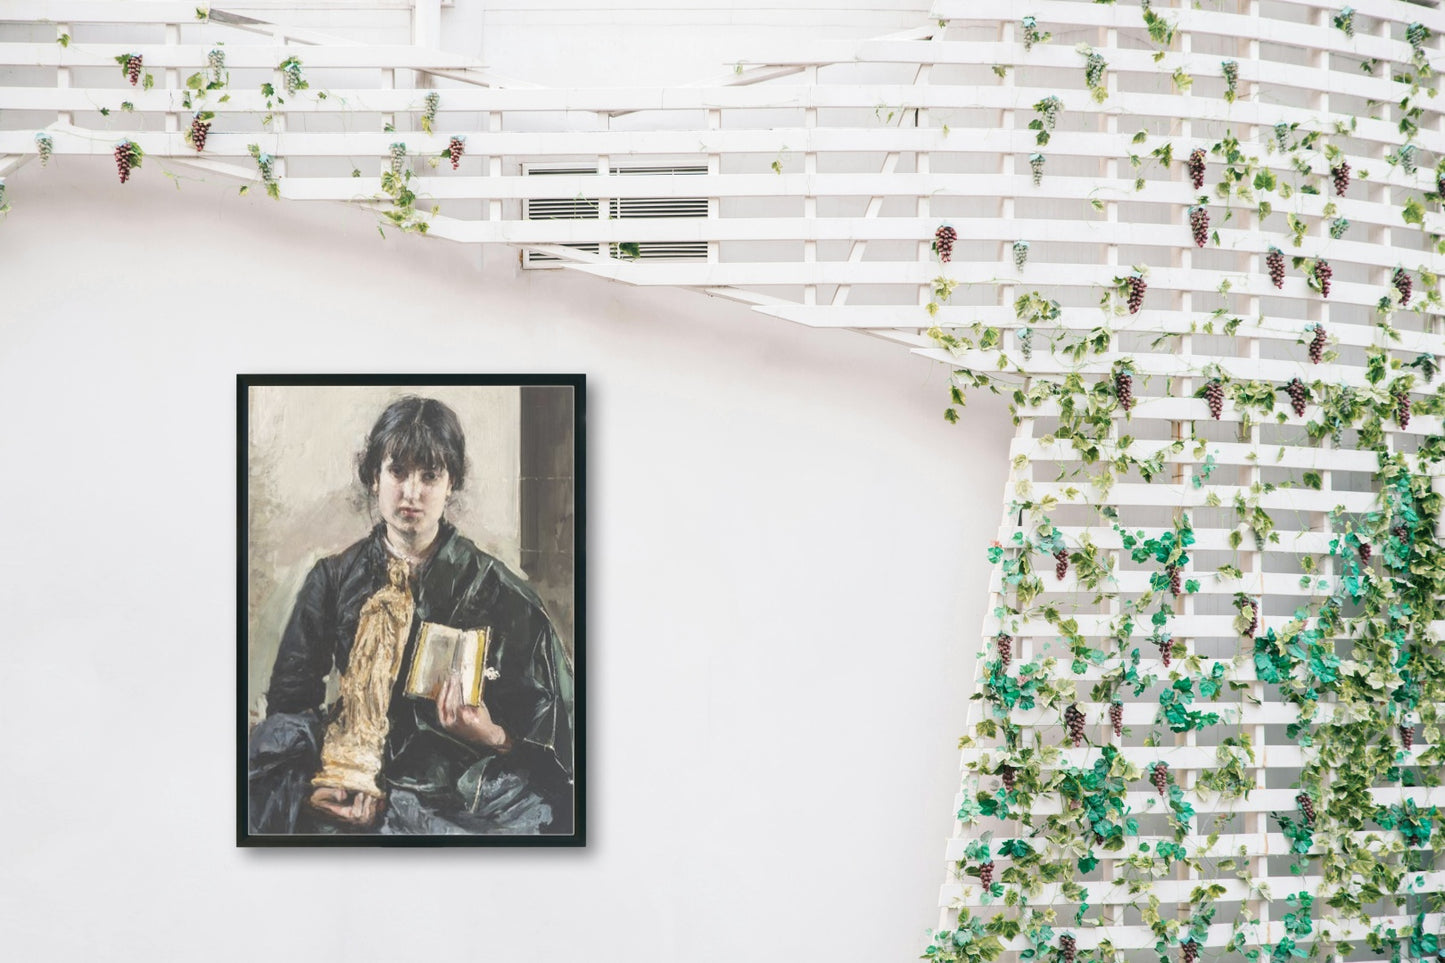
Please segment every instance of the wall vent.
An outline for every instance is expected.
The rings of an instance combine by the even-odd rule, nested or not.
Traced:
[[[708,197],[630,197],[608,199],[608,220],[671,218],[704,218],[708,216]],[[625,227],[619,225],[617,229],[619,240],[608,245],[611,257],[647,260],[678,260],[705,261],[707,257],[707,241],[669,241],[627,242]],[[572,197],[568,198],[536,198],[523,201],[523,215],[526,220],[567,220],[598,219],[598,198]],[[612,167],[610,173],[618,175],[660,175],[693,176],[707,174],[705,165]],[[536,168],[523,168],[526,176],[589,175],[597,173],[596,167]],[[556,266],[561,259],[548,254],[527,251],[526,266]],[[599,244],[571,243],[562,246],[591,253],[599,253]]]

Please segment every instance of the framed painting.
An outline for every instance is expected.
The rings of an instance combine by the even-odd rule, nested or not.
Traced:
[[[585,376],[577,375],[308,376],[238,375],[238,846],[528,845],[585,845],[584,741],[585,541]]]

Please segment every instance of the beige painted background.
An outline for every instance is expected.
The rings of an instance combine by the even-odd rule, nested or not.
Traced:
[[[446,514],[464,535],[520,573],[520,469],[520,393],[517,386],[438,386],[253,386],[249,394],[249,543],[248,547],[249,703],[254,715],[266,687],[280,636],[300,586],[314,562],[357,541],[379,520],[355,475],[356,459],[375,420],[392,400],[410,394],[435,398],[454,408],[465,434],[468,471],[465,485]]]

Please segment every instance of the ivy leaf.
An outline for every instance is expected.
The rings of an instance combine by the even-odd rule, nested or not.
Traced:
[[[1423,226],[1424,218],[1424,210],[1418,199],[1412,197],[1403,208],[1401,214],[1403,220],[1407,223]]]

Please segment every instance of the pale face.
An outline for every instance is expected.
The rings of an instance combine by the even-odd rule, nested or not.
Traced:
[[[421,468],[409,469],[396,465],[389,456],[382,464],[375,490],[379,509],[393,542],[400,546],[425,547],[436,534],[451,488],[448,472],[443,468],[435,470]]]

